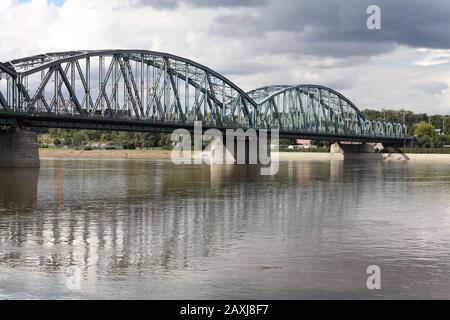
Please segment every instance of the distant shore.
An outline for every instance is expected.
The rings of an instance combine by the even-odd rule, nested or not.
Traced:
[[[109,150],[79,150],[63,148],[41,148],[39,150],[40,158],[49,158],[82,159],[162,159],[171,159],[171,150],[153,149],[143,149],[127,150],[123,149]],[[308,152],[279,152],[280,160],[284,160],[286,161],[299,159],[312,160],[330,160],[330,153]]]
[[[163,160],[171,158],[171,151],[159,149],[153,150],[146,149],[126,150],[121,149],[117,150],[81,150],[58,148],[43,148],[39,150],[40,158],[79,159],[159,159]],[[403,154],[395,153],[391,154],[387,153],[363,153],[359,154],[346,154],[345,159],[362,160],[402,161],[437,161],[450,163],[450,154]],[[321,161],[334,159],[337,160],[341,159],[339,154],[324,153],[318,152],[279,152],[279,161],[309,160],[314,161]]]
[[[63,158],[86,159],[170,159],[171,155],[171,150],[154,150],[144,149],[126,150],[122,149],[114,150],[80,150],[60,148],[53,148],[49,149],[45,148],[40,148],[39,153],[41,158]]]

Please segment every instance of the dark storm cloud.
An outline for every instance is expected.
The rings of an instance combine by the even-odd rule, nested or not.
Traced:
[[[173,9],[177,7],[182,3],[196,7],[250,7],[261,6],[265,4],[267,0],[134,0],[133,3],[137,5],[150,6],[159,9]]]
[[[313,1],[305,0],[271,1],[265,6],[253,8],[244,12],[227,13],[217,17],[210,33],[219,34],[241,40],[244,45],[271,53],[292,53],[339,57],[362,56],[371,56],[391,51],[398,45],[405,45],[416,48],[423,47],[437,49],[446,49],[450,47],[450,1],[446,0],[425,1],[417,0],[382,0],[378,1],[368,0],[317,0]],[[381,9],[381,30],[369,30],[366,25],[368,15],[366,11],[370,4],[378,4]]]

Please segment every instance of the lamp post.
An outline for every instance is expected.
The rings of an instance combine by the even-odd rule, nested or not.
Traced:
[[[445,116],[443,116],[442,119],[443,122],[442,127],[442,135],[445,135]]]

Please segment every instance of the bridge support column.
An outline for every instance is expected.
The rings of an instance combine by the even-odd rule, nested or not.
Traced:
[[[270,157],[271,153],[269,140],[263,143],[259,138],[251,137],[247,137],[225,136],[223,143],[220,139],[216,139],[211,143],[210,164],[225,164],[266,165],[270,164]],[[229,143],[228,143],[232,138],[234,142],[231,148]]]
[[[22,130],[18,128],[11,128],[5,131],[0,131],[0,168],[36,168],[40,167],[39,153],[37,137],[37,133],[30,131]]]
[[[352,159],[356,160],[361,159],[376,159],[379,152],[385,149],[381,143],[371,143],[349,144],[343,144],[337,142],[332,145],[330,150],[332,160],[339,160]]]
[[[334,160],[344,160],[344,151],[339,143],[335,143],[331,145],[330,154],[331,152],[331,159]]]

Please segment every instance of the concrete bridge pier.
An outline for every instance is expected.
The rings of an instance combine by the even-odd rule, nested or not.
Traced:
[[[0,168],[39,168],[40,166],[38,143],[37,137],[37,133],[17,128],[10,128],[6,130],[0,130]]]
[[[383,144],[379,143],[369,143],[349,144],[337,143],[332,144],[330,152],[331,152],[331,160],[341,160],[350,159],[359,160],[366,159],[364,160],[373,159],[377,159],[379,155],[378,153],[384,150]]]
[[[231,136],[224,136],[223,141],[215,138],[211,144],[210,163],[214,165],[229,164],[256,165],[270,165],[271,160],[270,139],[259,139],[259,137],[247,136],[243,137]]]

